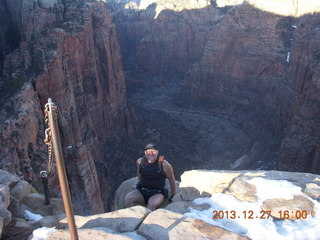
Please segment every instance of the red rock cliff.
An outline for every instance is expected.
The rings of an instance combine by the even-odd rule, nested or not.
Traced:
[[[3,116],[14,131],[16,121],[27,133],[17,130],[15,138],[7,137],[13,134],[6,125],[2,124],[1,133],[1,152],[0,157],[1,167],[17,173],[23,170],[23,161],[32,166],[37,170],[46,165],[46,148],[42,143],[44,135],[43,108],[49,97],[59,106],[59,122],[67,172],[73,199],[78,211],[84,214],[102,212],[107,202],[109,193],[108,186],[108,171],[102,157],[104,151],[103,147],[106,140],[129,134],[132,130],[126,99],[126,91],[122,66],[117,39],[117,33],[105,6],[101,3],[90,3],[81,5],[60,5],[53,8],[46,8],[42,6],[35,6],[26,23],[27,27],[21,33],[29,42],[21,42],[20,48],[6,58],[4,75],[8,76],[10,72],[9,67],[17,65],[15,71],[20,71],[27,76],[31,76],[34,88],[29,85],[26,89],[33,98],[26,104],[25,99],[17,97],[16,101],[25,106],[24,117],[12,122],[8,114]],[[42,155],[35,159],[31,152],[37,152],[32,146],[41,146]],[[24,111],[14,102],[3,101],[9,106],[16,106],[15,111],[19,112]],[[27,69],[30,65],[33,70],[34,75],[27,75]],[[20,95],[26,95],[23,90]],[[36,110],[31,112],[28,108]],[[23,68],[23,64],[28,66]]]

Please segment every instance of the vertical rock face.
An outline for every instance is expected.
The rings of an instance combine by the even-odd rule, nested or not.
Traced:
[[[222,113],[247,120],[257,134],[262,129],[262,136],[266,136],[270,133],[274,136],[279,136],[279,161],[278,168],[283,170],[302,171],[317,173],[320,171],[319,164],[319,135],[317,130],[319,126],[319,88],[318,83],[319,61],[318,57],[319,47],[316,43],[319,39],[319,30],[318,26],[320,18],[319,14],[309,16],[307,15],[296,19],[288,17],[285,18],[268,13],[264,13],[250,6],[243,5],[235,9],[230,10],[228,15],[222,20],[217,29],[209,33],[205,52],[202,59],[196,63],[184,80],[190,94],[197,98],[212,99],[218,106],[214,110]],[[258,126],[262,126],[259,131]]]
[[[320,136],[319,132],[320,124],[320,81],[320,47],[318,43],[320,40],[320,27],[319,29],[320,18],[319,14],[309,16],[305,16],[299,19],[296,32],[295,30],[293,45],[291,49],[290,71],[289,86],[293,89],[296,94],[295,99],[292,100],[294,104],[291,110],[290,123],[288,127],[280,149],[280,156],[279,169],[306,171],[316,173],[320,173]]]
[[[165,86],[171,74],[182,80],[183,95],[177,94],[180,106],[208,111],[227,117],[241,126],[245,126],[258,139],[263,139],[264,145],[255,156],[256,161],[273,162],[271,166],[282,170],[301,171],[320,173],[319,160],[319,120],[320,115],[319,88],[319,46],[315,43],[319,41],[319,2],[314,0],[304,1],[266,1],[258,0],[238,1],[218,0],[198,6],[191,7],[186,3],[171,4],[165,1],[158,1],[153,5],[125,3],[112,7],[117,25],[121,47],[125,61],[125,68],[134,80],[154,81],[154,77],[162,77]]]
[[[21,120],[20,116],[23,111],[28,121],[24,121],[24,125],[20,123],[28,133],[22,134],[18,129],[15,138],[7,137],[12,135],[6,126],[2,124],[0,131],[3,138],[0,144],[2,150],[0,156],[1,167],[16,173],[24,173],[21,161],[27,158],[27,162],[37,171],[46,166],[46,148],[43,143],[44,134],[43,109],[49,97],[57,104],[59,110],[58,117],[66,167],[73,201],[78,211],[84,214],[102,212],[107,203],[108,195],[108,171],[102,157],[104,151],[103,146],[106,140],[129,134],[132,130],[126,99],[126,91],[116,30],[104,5],[100,3],[85,4],[80,2],[73,4],[65,2],[52,6],[46,6],[46,1],[40,2],[39,6],[31,6],[32,10],[25,23],[21,28],[21,34],[28,42],[22,41],[19,48],[8,56],[4,64],[3,76],[8,79],[18,73],[32,80],[33,86],[29,85],[26,90],[22,90],[21,95],[26,95],[25,91],[34,97],[35,101],[26,103],[25,99],[18,97],[12,102],[1,99],[5,106],[2,110],[4,120],[7,119],[8,125],[16,126],[7,110],[12,106],[25,105],[25,110],[18,107],[13,109],[19,113],[17,122]],[[38,159],[32,158],[33,145],[41,146],[42,154]],[[23,17],[17,14],[13,22],[19,22]],[[50,181],[57,182],[56,177],[52,176]],[[20,152],[24,153],[23,158],[19,156]],[[32,112],[29,108],[37,110]],[[9,164],[10,168],[5,166]]]
[[[0,23],[0,72],[2,72],[3,65],[5,56],[7,54],[15,48],[16,48],[19,43],[20,39],[19,38],[18,32],[15,25],[13,24],[11,19],[8,14],[8,9],[6,4],[4,0],[0,5],[0,14],[2,17],[2,19]]]
[[[3,109],[1,113],[0,144],[1,147],[0,156],[1,169],[5,169],[13,173],[20,174],[25,173],[25,177],[29,180],[28,171],[29,167],[34,164],[31,163],[32,159],[37,163],[37,167],[42,164],[40,162],[46,160],[46,149],[43,140],[42,133],[45,129],[43,123],[44,119],[38,96],[31,84],[26,84],[18,94],[10,99],[10,103],[6,105],[5,110],[10,113],[4,114]],[[35,169],[40,171],[39,167]]]
[[[114,20],[117,25],[123,58],[126,67],[135,78],[143,78],[156,76],[161,77],[167,76],[171,74],[183,76],[193,63],[203,55],[206,38],[206,33],[219,19],[219,11],[206,1],[190,1],[176,2],[172,4],[165,1],[159,3],[159,1],[142,1],[137,9],[128,4],[122,8],[116,5],[110,6],[115,15]]]

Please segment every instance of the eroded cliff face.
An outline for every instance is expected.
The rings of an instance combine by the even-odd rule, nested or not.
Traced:
[[[73,200],[77,211],[83,214],[103,212],[108,202],[109,193],[108,184],[108,170],[102,158],[104,151],[103,147],[106,140],[130,134],[132,129],[128,107],[126,101],[126,90],[116,30],[106,9],[102,3],[84,3],[80,1],[58,1],[50,4],[46,1],[41,1],[37,4],[25,1],[16,1],[16,4],[28,5],[31,10],[25,12],[22,8],[10,9],[18,13],[12,15],[12,21],[17,23],[23,20],[24,24],[17,26],[23,39],[17,49],[5,57],[1,89],[12,85],[18,77],[25,86],[17,96],[15,92],[20,86],[13,86],[12,90],[2,95],[1,148],[0,160],[2,168],[17,174],[29,175],[23,167],[32,167],[36,175],[47,165],[46,147],[43,142],[45,125],[44,127],[43,109],[49,97],[57,104],[59,111],[59,125],[67,172]],[[57,186],[56,176],[52,175],[50,179],[54,191]],[[21,131],[17,126],[26,130]],[[32,153],[37,152],[36,158]]]
[[[162,92],[168,91],[172,100],[169,104],[188,110],[209,112],[228,119],[247,131],[253,136],[257,145],[242,155],[251,160],[242,166],[264,168],[277,168],[285,170],[319,173],[319,130],[319,111],[320,107],[319,96],[319,45],[315,44],[319,41],[319,2],[310,0],[307,5],[300,1],[258,1],[218,1],[204,2],[201,6],[196,4],[191,9],[188,2],[172,4],[162,1],[153,1],[136,3],[110,4],[119,33],[120,43],[126,69],[129,77],[128,82],[135,92],[142,86],[157,88],[162,87]],[[170,81],[176,81],[181,90],[177,88],[174,92]],[[205,149],[209,148],[211,142],[207,142]],[[145,105],[151,100],[146,98]],[[193,146],[191,142],[185,146]],[[242,162],[241,158],[234,161]],[[159,107],[165,108],[166,104]]]
[[[216,104],[212,107],[217,111],[237,118],[244,119],[257,134],[277,141],[280,146],[266,151],[279,151],[278,160],[278,168],[294,171],[312,172],[319,173],[319,136],[316,132],[319,127],[319,90],[318,83],[319,60],[317,56],[319,36],[318,24],[320,19],[319,14],[302,16],[298,18],[284,17],[262,12],[248,5],[243,5],[229,11],[217,29],[208,33],[207,50],[200,61],[196,63],[185,78],[185,82],[190,94],[197,98],[212,99]]]
[[[288,127],[283,140],[281,144],[280,153],[279,169],[288,169],[292,171],[296,170],[301,171],[307,171],[319,173],[320,169],[320,139],[319,130],[320,124],[319,120],[320,114],[320,48],[319,44],[320,36],[320,27],[319,29],[320,18],[319,14],[303,16],[297,23],[297,29],[294,34],[294,39],[291,51],[292,56],[289,67],[289,87],[295,92],[295,98],[292,99],[293,104],[291,110]]]

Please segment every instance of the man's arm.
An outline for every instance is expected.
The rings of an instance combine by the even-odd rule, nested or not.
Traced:
[[[141,158],[140,158],[136,161],[137,165],[137,172],[138,182],[142,181],[141,180],[141,176],[140,169]]]
[[[176,194],[176,185],[174,173],[173,169],[170,163],[165,160],[164,160],[163,164],[164,172],[165,172],[170,184],[170,185],[172,196]]]

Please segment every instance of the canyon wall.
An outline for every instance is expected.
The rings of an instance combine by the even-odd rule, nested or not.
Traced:
[[[60,127],[60,133],[72,197],[76,210],[82,214],[103,212],[107,207],[109,195],[108,180],[109,182],[108,170],[103,160],[104,144],[107,139],[118,138],[132,133],[132,128],[129,111],[126,100],[126,90],[116,30],[105,6],[101,3],[85,3],[81,1],[39,1],[35,3],[31,1],[6,1],[6,6],[22,40],[17,48],[5,57],[2,74],[1,89],[1,151],[0,158],[1,168],[26,178],[31,177],[30,181],[36,181],[39,171],[47,168],[47,149],[43,142],[45,129],[43,113],[44,106],[50,97],[58,107],[58,119]],[[52,186],[52,192],[58,193],[55,168],[50,179]],[[29,173],[31,168],[36,176]]]
[[[45,128],[43,110],[49,96],[58,105],[60,132],[73,201],[79,214],[97,213],[107,209],[110,202],[110,182],[112,178],[120,182],[131,172],[135,171],[133,163],[139,147],[145,144],[146,139],[130,139],[124,147],[121,141],[133,132],[132,115],[127,103],[126,94],[151,86],[169,94],[161,97],[175,110],[205,111],[224,118],[249,132],[260,145],[251,152],[254,162],[251,167],[256,168],[258,162],[265,162],[269,169],[275,169],[319,173],[320,134],[318,130],[320,126],[319,61],[319,9],[317,1],[309,0],[307,5],[299,1],[269,1],[267,5],[260,1],[178,1],[174,3],[165,1],[106,1],[111,12],[112,20],[104,3],[65,0],[47,1],[16,0],[4,1],[0,3],[0,12],[5,17],[0,30],[0,56],[1,70],[0,93],[0,168],[16,174],[35,184],[39,184],[38,175],[39,171],[47,168],[47,148],[43,142]],[[179,161],[186,154],[196,154],[193,147],[182,141],[183,127],[168,129],[165,125],[162,129],[166,134],[167,150],[175,151],[176,166],[175,170],[200,166],[198,160],[191,164]],[[150,118],[157,118],[157,124],[171,121],[168,115],[149,112]],[[56,175],[54,168],[50,179],[53,193],[59,194]],[[142,129],[148,135],[152,135],[163,141],[163,135],[158,135],[151,129]],[[114,150],[107,148],[115,140],[119,140]],[[128,92],[126,88],[122,61],[127,75]],[[177,89],[172,88],[171,81],[177,84]],[[189,138],[191,144],[200,139]],[[119,171],[111,177],[109,173]],[[167,107],[159,104],[159,108]]]
[[[310,0],[307,5],[302,1],[257,1],[200,1],[196,3],[192,1],[178,1],[172,4],[166,1],[150,1],[134,2],[123,1],[108,3],[117,26],[125,69],[128,74],[128,84],[138,86],[156,81],[156,86],[167,86],[169,92],[171,85],[167,83],[172,80],[172,75],[180,85],[181,91],[176,93],[173,103],[185,109],[209,111],[238,124],[256,136],[257,141],[261,141],[259,153],[255,155],[255,161],[270,162],[269,167],[285,170],[319,173],[319,120],[320,114],[319,87],[319,33],[320,7],[318,1]]]

